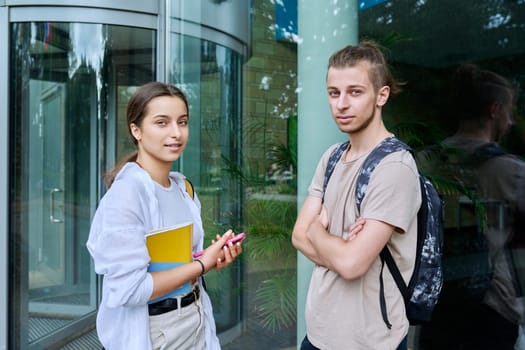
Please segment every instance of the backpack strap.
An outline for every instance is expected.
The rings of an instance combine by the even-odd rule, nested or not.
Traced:
[[[334,170],[337,163],[346,149],[347,149],[350,142],[346,141],[338,145],[332,152],[329,158],[327,166],[325,172],[324,176],[323,189],[323,195],[322,200],[324,203],[324,195],[329,179],[331,176]]]
[[[399,140],[396,137],[392,136],[383,140],[379,145],[375,147],[367,157],[362,167],[357,179],[356,192],[356,203],[358,211],[360,211],[360,206],[366,192],[367,187],[372,173],[383,158],[389,154],[403,150],[408,150],[412,153],[410,147]]]
[[[386,263],[388,268],[389,269],[396,284],[401,293],[406,305],[409,301],[409,291],[408,287],[403,278],[396,263],[387,246],[385,246],[380,253],[380,256],[382,265],[380,277],[380,303],[382,316],[385,323],[390,330],[392,326],[388,319],[386,307],[386,303],[384,293],[384,288],[383,277],[382,273],[384,264]]]
[[[399,151],[404,150],[412,151],[409,146],[400,141],[396,137],[392,136],[383,140],[379,145],[375,147],[367,157],[357,178],[356,185],[356,205],[359,212],[372,173],[383,158],[389,154]],[[390,330],[392,326],[388,319],[386,308],[386,303],[384,294],[383,267],[385,263],[388,267],[401,293],[404,300],[406,301],[408,296],[408,288],[386,244],[380,254],[381,261],[380,284],[380,303],[382,316],[385,323]]]
[[[194,198],[194,189],[193,185],[189,179],[185,178],[184,179],[186,190],[189,195],[193,200]]]
[[[194,191],[194,187],[191,181],[185,177],[184,178],[185,186],[186,190],[190,197],[190,198],[194,199],[195,192]],[[203,275],[201,276],[200,276],[204,290],[207,291],[207,288],[205,280]]]
[[[495,157],[501,156],[506,154],[505,150],[497,144],[493,142],[477,147],[474,151],[471,157],[471,161],[478,164],[489,160]]]
[[[379,279],[380,287],[379,291],[380,305],[381,313],[384,321],[388,329],[391,329],[392,327],[391,323],[389,322],[386,307],[386,302],[384,294],[384,287],[383,272],[385,261],[385,260],[382,255],[380,255],[381,259],[381,267]]]

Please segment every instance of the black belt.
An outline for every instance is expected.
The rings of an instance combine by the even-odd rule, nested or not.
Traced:
[[[163,314],[177,309],[178,305],[177,298],[169,298],[152,304],[148,304],[149,315],[151,316]],[[191,292],[181,298],[180,301],[181,308],[185,307],[195,302],[199,297],[200,291],[197,285]]]

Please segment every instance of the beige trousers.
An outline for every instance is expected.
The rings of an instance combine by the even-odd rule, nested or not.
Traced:
[[[166,313],[149,317],[150,327],[150,334],[152,342],[152,346],[154,350],[205,350],[204,316],[200,297],[196,302],[181,309],[180,308]]]

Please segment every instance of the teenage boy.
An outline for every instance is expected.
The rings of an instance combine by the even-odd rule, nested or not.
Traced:
[[[308,291],[305,314],[307,330],[301,349],[406,349],[406,338],[409,326],[402,296],[387,267],[383,267],[379,255],[385,244],[389,248],[405,281],[409,281],[415,262],[417,227],[417,213],[421,203],[421,195],[417,169],[414,159],[408,151],[395,152],[386,156],[372,173],[359,214],[356,207],[355,196],[356,178],[367,155],[383,140],[394,135],[386,129],[382,119],[382,109],[389,97],[398,91],[397,85],[389,71],[383,54],[375,43],[366,41],[354,46],[348,46],[334,53],[329,60],[327,78],[328,99],[333,119],[341,131],[348,135],[350,144],[338,161],[323,195],[323,180],[329,157],[336,145],[331,146],[320,159],[309,189],[309,193],[298,215],[292,238],[293,245],[315,264]],[[380,304],[380,276],[382,272],[387,313],[391,328],[383,321]]]

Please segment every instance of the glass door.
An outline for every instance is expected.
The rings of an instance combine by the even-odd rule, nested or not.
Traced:
[[[180,169],[194,184],[203,208],[202,218],[207,242],[214,238],[215,234],[224,232],[230,227],[239,233],[241,218],[241,187],[240,180],[227,170],[240,164],[240,107],[241,55],[229,48],[217,44],[211,41],[177,33],[170,33],[171,61],[170,82],[179,86],[186,92],[190,105],[190,136],[188,145],[179,163]],[[207,287],[214,306],[214,315],[219,334],[234,328],[240,323],[241,307],[241,265],[239,259],[233,267],[225,270],[210,272],[207,276]],[[181,67],[178,62],[192,62]]]
[[[92,215],[103,192],[102,175],[115,161],[117,149],[127,145],[117,134],[118,122],[125,123],[125,105],[133,88],[155,79],[155,45],[156,35],[154,30],[111,25],[57,22],[23,22],[12,24],[11,29],[11,134],[10,174],[11,222],[10,237],[11,247],[10,296],[11,304],[10,349],[55,349],[93,329],[97,306],[99,286],[86,245]]]
[[[46,313],[52,307],[56,309],[63,309],[63,313],[76,313],[70,308],[64,307],[67,303],[67,298],[59,300],[55,303],[50,302],[55,298],[73,292],[68,291],[72,275],[66,271],[66,252],[72,250],[71,242],[65,234],[66,221],[65,212],[65,156],[64,151],[65,125],[64,121],[65,111],[65,85],[60,83],[33,80],[29,81],[29,93],[37,98],[29,105],[33,112],[34,119],[29,128],[30,138],[28,164],[28,198],[32,199],[28,207],[28,213],[31,219],[28,223],[29,272],[30,312]]]

